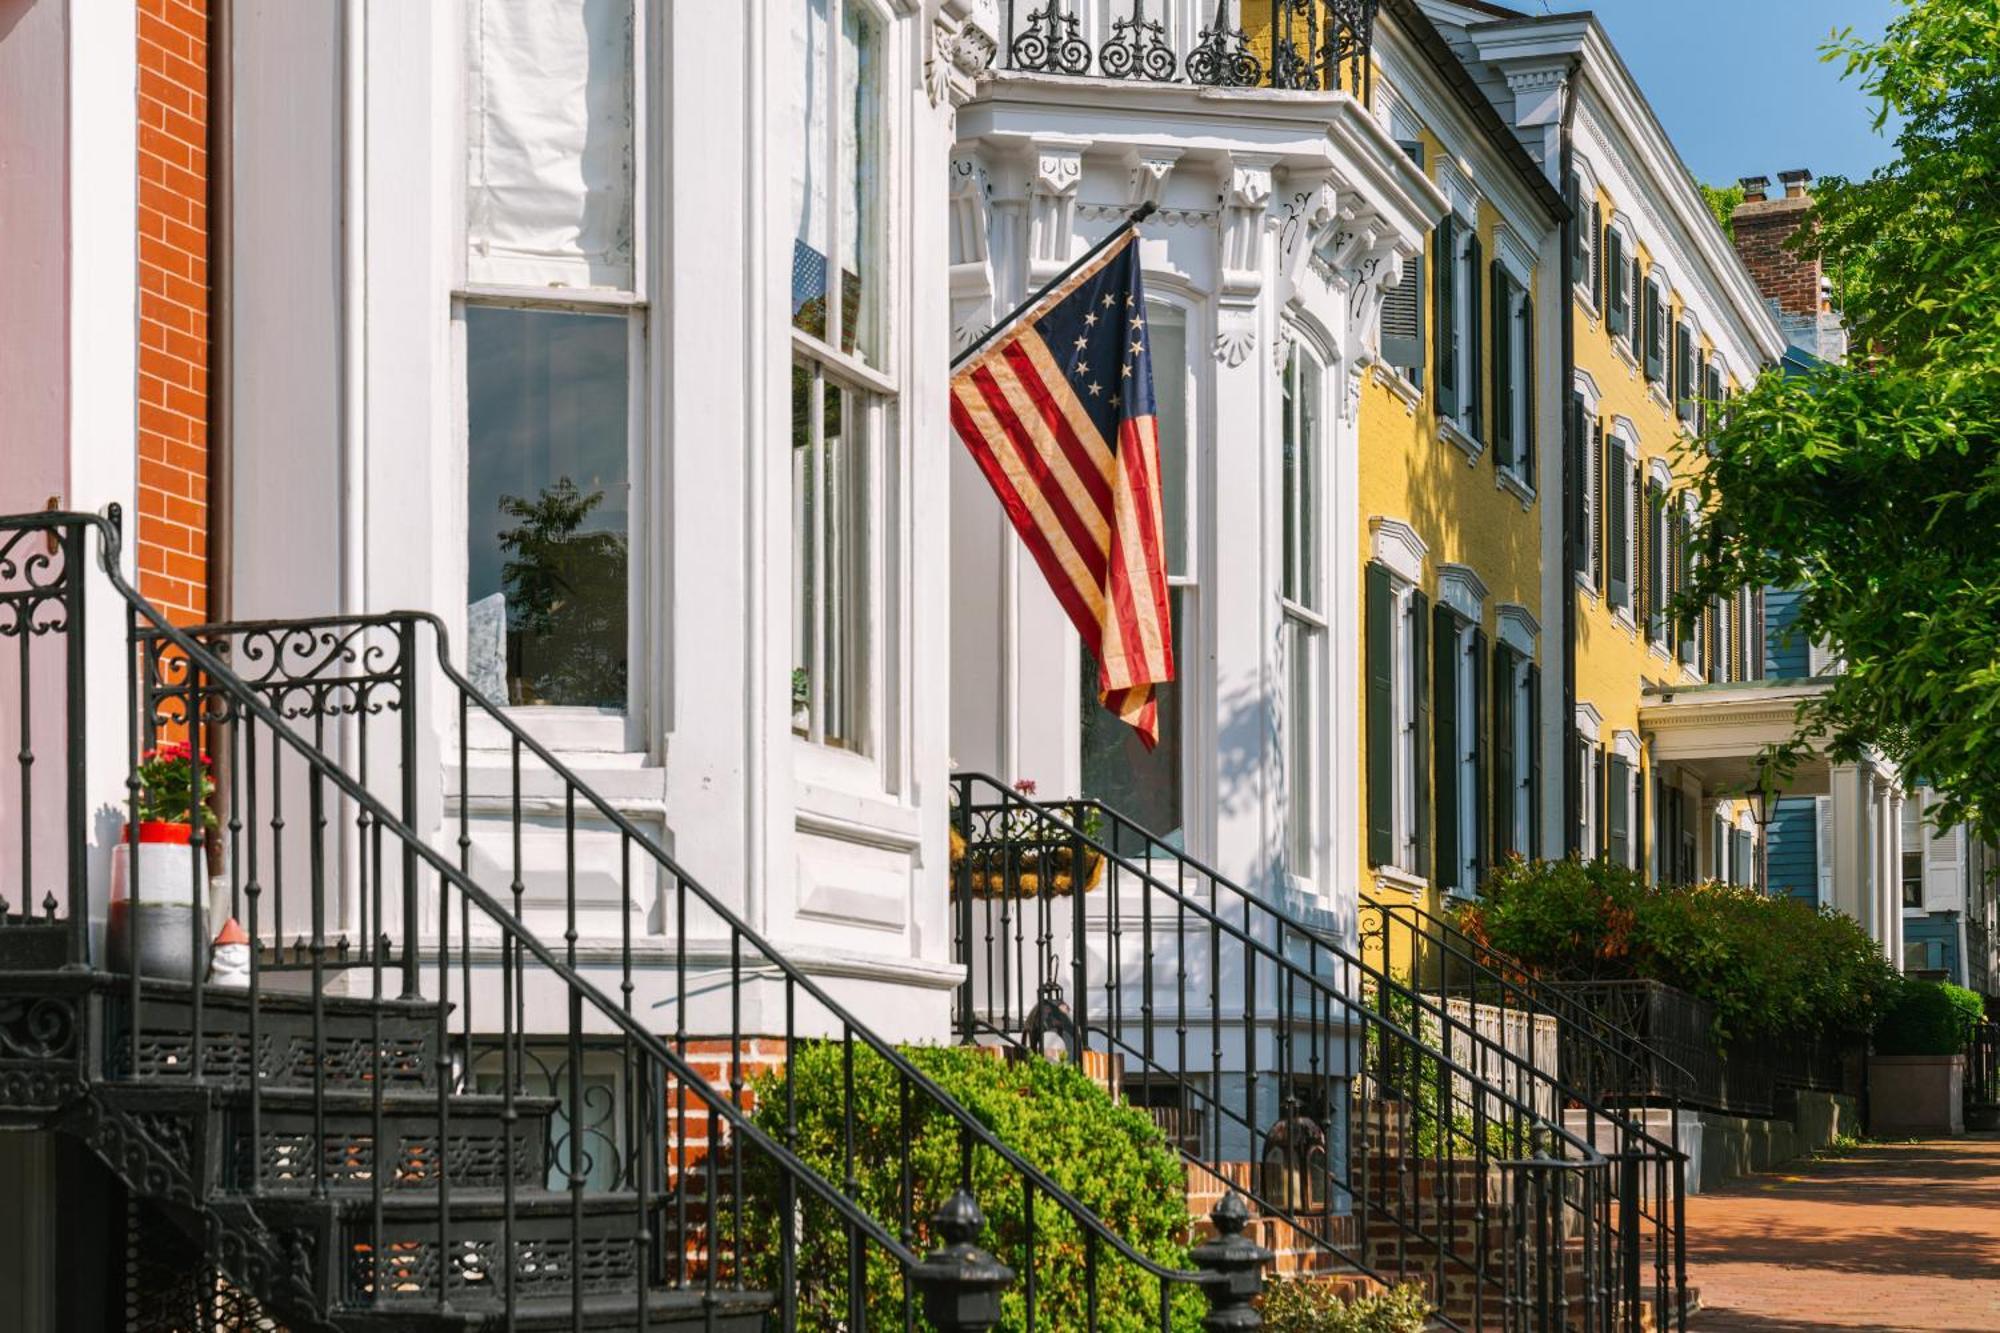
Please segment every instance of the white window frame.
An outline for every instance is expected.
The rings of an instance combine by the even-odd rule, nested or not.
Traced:
[[[1477,758],[1479,724],[1485,721],[1486,703],[1478,686],[1482,675],[1473,669],[1479,642],[1477,621],[1462,621],[1456,634],[1459,665],[1456,675],[1458,730],[1458,752],[1454,759],[1454,780],[1456,784],[1459,861],[1457,882],[1467,895],[1477,892],[1480,857],[1479,836],[1479,792]]]
[[[1421,794],[1416,791],[1416,722],[1419,711],[1414,678],[1416,585],[1397,574],[1391,580],[1393,600],[1391,668],[1393,672],[1392,715],[1394,730],[1392,743],[1394,867],[1410,875],[1416,875],[1416,814]]]
[[[874,221],[879,230],[875,245],[874,306],[882,323],[879,367],[869,363],[859,345],[853,353],[842,349],[845,300],[835,298],[854,239],[847,236],[836,191],[844,177],[838,91],[826,119],[825,164],[829,175],[830,248],[826,258],[828,291],[824,339],[799,328],[787,313],[792,365],[806,365],[817,400],[810,408],[816,450],[827,390],[852,392],[863,427],[849,466],[863,477],[859,595],[847,604],[853,618],[844,630],[859,647],[848,705],[856,719],[838,745],[825,742],[825,634],[814,635],[815,662],[808,664],[808,726],[793,733],[797,777],[804,783],[872,793],[893,785],[898,719],[885,686],[900,660],[889,627],[896,622],[901,581],[888,566],[889,535],[904,528],[900,493],[892,475],[903,461],[900,374],[906,335],[897,318],[904,275],[897,247],[897,183],[904,178],[906,146],[895,92],[905,27],[894,8],[877,0],[828,0],[827,89],[843,87],[841,32],[847,9],[861,10],[873,24],[880,47],[881,89]],[[824,567],[815,570],[815,608],[824,609]],[[789,399],[784,429],[791,430]],[[824,505],[815,509],[823,524]]]
[[[1574,712],[1574,731],[1582,746],[1578,768],[1580,825],[1579,830],[1580,855],[1586,860],[1595,858],[1598,841],[1598,805],[1594,798],[1596,755],[1600,749],[1601,717],[1594,705],[1579,702]]]
[[[1285,433],[1311,452],[1310,489],[1294,486],[1291,497],[1296,511],[1290,518],[1292,539],[1305,533],[1310,519],[1311,540],[1301,550],[1285,539],[1285,522],[1280,521],[1280,608],[1285,634],[1285,702],[1287,859],[1295,886],[1307,893],[1321,880],[1325,854],[1328,769],[1324,700],[1328,697],[1331,571],[1328,566],[1328,520],[1332,512],[1328,440],[1331,385],[1330,361],[1307,334],[1294,329],[1280,383],[1280,469],[1290,468],[1282,449]],[[1290,655],[1302,650],[1310,653],[1304,697],[1292,686],[1296,675]],[[1314,400],[1309,402],[1301,391],[1307,366],[1313,370]],[[1288,594],[1286,571],[1295,571],[1302,598]],[[1291,751],[1302,738],[1307,750],[1302,761]],[[1294,775],[1303,771],[1305,782],[1297,783]]]
[[[1473,304],[1470,295],[1473,279],[1472,247],[1477,235],[1477,221],[1459,218],[1466,225],[1454,228],[1454,253],[1452,257],[1454,369],[1458,401],[1455,415],[1450,422],[1478,450],[1483,450],[1491,431],[1474,430],[1473,420],[1483,386],[1471,372]]]
[[[630,188],[632,250],[629,287],[531,287],[469,280],[470,219],[467,210],[465,118],[459,118],[458,174],[452,191],[454,223],[450,294],[455,462],[461,503],[469,486],[471,459],[469,384],[470,367],[465,312],[471,306],[623,317],[627,326],[627,696],[623,709],[554,705],[505,706],[509,717],[540,743],[558,752],[645,751],[651,716],[657,705],[653,688],[665,665],[652,660],[654,605],[661,599],[655,584],[654,534],[663,526],[649,447],[652,412],[651,307],[647,296],[655,289],[650,241],[653,218],[648,140],[653,94],[642,34],[650,31],[652,0],[632,0],[632,67],[629,73],[633,147]],[[451,545],[442,567],[456,570],[455,584],[464,590],[470,576],[466,527],[441,524],[437,535]]]
[[[1642,463],[1636,426],[1625,416],[1614,415],[1606,432],[1617,453],[1623,455],[1623,468],[1610,467],[1603,478],[1606,505],[1617,502],[1626,512],[1626,546],[1622,557],[1626,599],[1622,605],[1610,605],[1608,568],[1603,581],[1605,595],[1615,620],[1629,630],[1637,630],[1636,611],[1641,591],[1637,588],[1639,535],[1638,526],[1642,516],[1638,511],[1631,479],[1640,476]],[[1607,536],[1606,556],[1607,564],[1612,557]],[[1609,495],[1615,483],[1618,495]]]
[[[1594,317],[1604,314],[1594,293],[1592,276],[1601,264],[1601,239],[1591,224],[1599,187],[1588,162],[1580,154],[1573,157],[1572,170],[1578,181],[1578,210],[1574,223],[1580,235],[1585,236],[1582,270],[1573,275],[1574,296]]]
[[[1584,567],[1575,571],[1573,576],[1582,592],[1595,600],[1603,590],[1597,535],[1601,528],[1601,478],[1599,487],[1592,487],[1591,478],[1596,445],[1594,438],[1596,427],[1602,423],[1599,414],[1601,394],[1594,378],[1585,370],[1577,368],[1572,383],[1572,395],[1581,398],[1583,407],[1584,452],[1582,486],[1587,531],[1584,543]]]

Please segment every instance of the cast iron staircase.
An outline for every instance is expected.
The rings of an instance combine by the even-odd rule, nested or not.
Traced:
[[[18,874],[0,918],[0,1122],[85,1143],[130,1205],[129,1250],[150,1266],[126,1308],[128,1326],[150,1329],[624,1329],[914,1326],[919,1312],[941,1332],[991,1327],[1013,1273],[1034,1273],[1042,1244],[1083,1244],[1090,1304],[1071,1309],[1029,1282],[1008,1326],[1096,1329],[1099,1281],[1145,1285],[1163,1331],[1204,1310],[1217,1327],[1251,1328],[1264,1252],[1244,1237],[1245,1211],[1226,1195],[1190,1268],[1147,1256],[993,1133],[691,877],[643,829],[477,691],[449,661],[440,624],[418,613],[176,629],[119,575],[116,508],[108,517],[55,513],[0,518],[0,673],[18,686],[19,714],[0,713],[17,748]],[[161,740],[191,737],[215,758],[222,825],[189,847],[131,844],[132,920],[148,908],[146,857],[187,873],[187,903],[207,902],[215,851],[229,907],[254,941],[242,989],[105,968],[90,925],[90,795],[106,775],[102,736],[120,731],[128,823],[139,822],[139,757]],[[837,1163],[809,1161],[796,1137],[790,1052],[818,1041],[888,1069],[906,1125],[943,1122],[959,1140],[959,1189],[929,1198],[908,1177],[887,1203],[861,1179],[899,1169],[891,1149],[856,1147],[852,1081],[839,1106],[847,1144]],[[577,885],[609,864],[626,905],[643,886],[657,911],[643,948],[624,909],[618,948],[583,951],[592,904]],[[989,1237],[968,1186],[976,1164],[1052,1225]],[[214,923],[186,909],[186,951],[199,976]],[[85,605],[92,543],[113,599]],[[560,849],[553,875],[523,859],[529,838]],[[777,1043],[757,1107],[753,1041]],[[473,731],[492,743],[483,777],[472,765]],[[37,756],[66,756],[59,778],[36,774]],[[580,859],[581,825],[611,857]],[[894,1280],[887,1296],[864,1277],[885,1261]],[[444,773],[442,808],[420,780]]]

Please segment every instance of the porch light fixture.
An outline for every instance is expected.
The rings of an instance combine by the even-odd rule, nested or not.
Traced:
[[[1043,983],[1038,992],[1038,1001],[1027,1017],[1024,1033],[1024,1040],[1029,1049],[1048,1058],[1074,1062],[1077,1057],[1078,1047],[1075,1023],[1059,983],[1052,980]],[[1049,1048],[1051,1038],[1060,1043],[1060,1053],[1052,1053]]]
[[[1325,1211],[1326,1136],[1320,1125],[1302,1113],[1297,1097],[1288,1095],[1283,1104],[1283,1116],[1268,1132],[1262,1157],[1260,1186],[1264,1199],[1290,1212],[1312,1214]]]

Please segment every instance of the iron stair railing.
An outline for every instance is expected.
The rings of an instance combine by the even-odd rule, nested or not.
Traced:
[[[240,1092],[247,1102],[248,1166],[238,1184],[253,1208],[302,1185],[314,1201],[345,1196],[361,1219],[342,1233],[343,1288],[306,1322],[328,1319],[332,1307],[445,1311],[481,1298],[512,1329],[527,1268],[558,1269],[572,1327],[581,1330],[615,1290],[626,1291],[637,1328],[654,1324],[655,1290],[696,1292],[712,1304],[751,1270],[752,1187],[776,1193],[767,1234],[775,1235],[777,1324],[791,1331],[804,1317],[829,1317],[857,1330],[872,1320],[865,1289],[869,1255],[885,1256],[902,1279],[900,1322],[913,1328],[919,1304],[940,1329],[974,1328],[1007,1272],[971,1249],[982,1222],[962,1190],[927,1219],[905,1174],[893,1216],[878,1216],[859,1196],[852,1093],[843,1102],[843,1181],[837,1182],[794,1151],[794,1090],[784,1061],[776,1094],[786,1108],[784,1129],[766,1129],[745,1101],[743,998],[752,981],[779,994],[786,1051],[808,1040],[802,1033],[832,1031],[849,1069],[858,1057],[891,1070],[905,1115],[926,1114],[955,1127],[962,1185],[986,1159],[1026,1204],[1028,1232],[999,1256],[1027,1275],[1024,1327],[1097,1328],[1096,1291],[1114,1275],[1152,1284],[1158,1328],[1174,1327],[1181,1296],[1205,1301],[1211,1316],[1252,1328],[1262,1253],[1240,1236],[1242,1209],[1229,1201],[1216,1214],[1220,1241],[1197,1248],[1192,1270],[1154,1260],[999,1138],[690,876],[648,835],[487,699],[449,662],[442,624],[415,613],[181,630],[131,587],[119,571],[117,508],[107,518],[64,512],[0,518],[0,636],[66,637],[68,902],[46,908],[73,968],[89,968],[87,884],[79,869],[88,713],[85,685],[83,572],[89,536],[124,617],[129,823],[139,824],[141,785],[135,773],[148,742],[178,729],[220,760],[227,832],[188,844],[189,904],[209,897],[210,847],[227,848],[230,907],[247,917],[251,949],[244,1042],[211,1038],[211,987],[149,980],[142,964],[115,979],[124,1035],[88,1073],[94,1087],[170,1077],[182,1085]],[[551,1186],[567,1198],[568,1250],[524,1265],[516,1242],[532,1193],[503,1168],[497,1187],[455,1194],[454,1120],[476,1060],[498,1054],[497,1096],[504,1133],[532,1111],[526,1085],[536,1035],[558,1044],[570,1126],[552,1137]],[[587,976],[580,950],[578,811],[616,834],[623,932],[615,1000]],[[502,899],[473,875],[469,731],[475,717],[506,737],[511,876]],[[285,1181],[275,1179],[259,1146],[275,1095],[258,1024],[286,1005],[307,1010],[302,1051],[285,1065],[309,1109],[310,1143]],[[667,946],[653,963],[673,977],[676,1027],[671,1039],[653,1033],[633,1007],[636,969],[630,907],[635,860],[649,866],[675,912]],[[449,853],[419,833],[423,730],[412,719],[427,689],[456,704],[457,825]],[[543,788],[528,808],[559,812],[563,846],[559,947],[527,921],[522,836],[524,779]],[[1037,1212],[1068,1219],[1086,1250],[1087,1311],[1036,1308]],[[425,1236],[402,1223],[406,1172],[386,1158],[388,1117],[411,1112],[406,1074],[430,1100]],[[588,1150],[575,1118],[584,1114],[587,1031],[609,1043],[620,1136]],[[363,1090],[374,1164],[360,1173],[329,1157],[337,1069]],[[813,1209],[846,1239],[843,1269],[808,1293],[832,1308],[802,1311],[802,1247]],[[704,1072],[691,1043],[724,1034],[689,1030],[691,989],[728,1011],[726,1070]],[[396,721],[394,763],[376,760],[396,785],[399,810],[333,755],[350,753],[365,774],[378,723]],[[31,773],[37,695],[21,648],[21,773]],[[159,853],[128,845],[131,915],[146,911],[144,859]],[[384,1022],[426,1011],[434,1027],[405,1046],[384,1035]],[[336,900],[350,891],[365,928],[342,956]],[[356,1040],[331,981],[365,1002],[372,1033]],[[198,976],[211,925],[191,906],[186,938]],[[262,917],[291,903],[289,959]],[[303,839],[307,882],[301,921],[296,854],[287,885],[284,853]],[[437,674],[416,667],[418,636],[435,635]],[[634,1277],[624,1285],[589,1281],[588,1261]],[[167,1058],[153,1039],[164,1021],[186,1040]],[[23,819],[23,894],[31,877],[32,808]],[[496,979],[501,1002],[480,1009],[482,984]],[[49,558],[27,548],[47,538],[57,549]]]
[[[1427,1279],[1448,1327],[1637,1328],[1642,1320],[1638,1266],[1611,1252],[1608,1241],[1635,1218],[1618,1212],[1604,1178],[1610,1166],[1590,1140],[1560,1123],[1568,1091],[1421,990],[1414,989],[1094,801],[1036,802],[985,774],[958,773],[954,945],[967,970],[955,1016],[963,1038],[1038,1043],[1051,1031],[1075,1034],[1067,1048],[1079,1060],[1087,1047],[1119,1056],[1202,1111],[1201,1140],[1187,1155],[1216,1162],[1242,1152],[1262,1174],[1250,1195],[1270,1214],[1292,1220],[1301,1239],[1376,1277]],[[1319,1145],[1304,1207],[1295,1197],[1293,1143]],[[1359,1244],[1330,1240],[1324,1218],[1344,1203],[1361,1233]],[[1085,907],[1095,865],[1110,877],[1095,915]],[[1206,1029],[1206,1051],[1191,1040],[1193,1029]],[[1581,1289],[1571,1293],[1570,1267],[1580,1269]]]

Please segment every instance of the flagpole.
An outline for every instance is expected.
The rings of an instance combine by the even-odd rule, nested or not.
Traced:
[[[953,371],[980,351],[1000,333],[1012,325],[1023,313],[1036,305],[1051,291],[1062,284],[1125,234],[1157,211],[1157,205],[1150,200],[1136,207],[1123,223],[1102,239],[987,330],[963,351],[953,357],[949,367]]]

